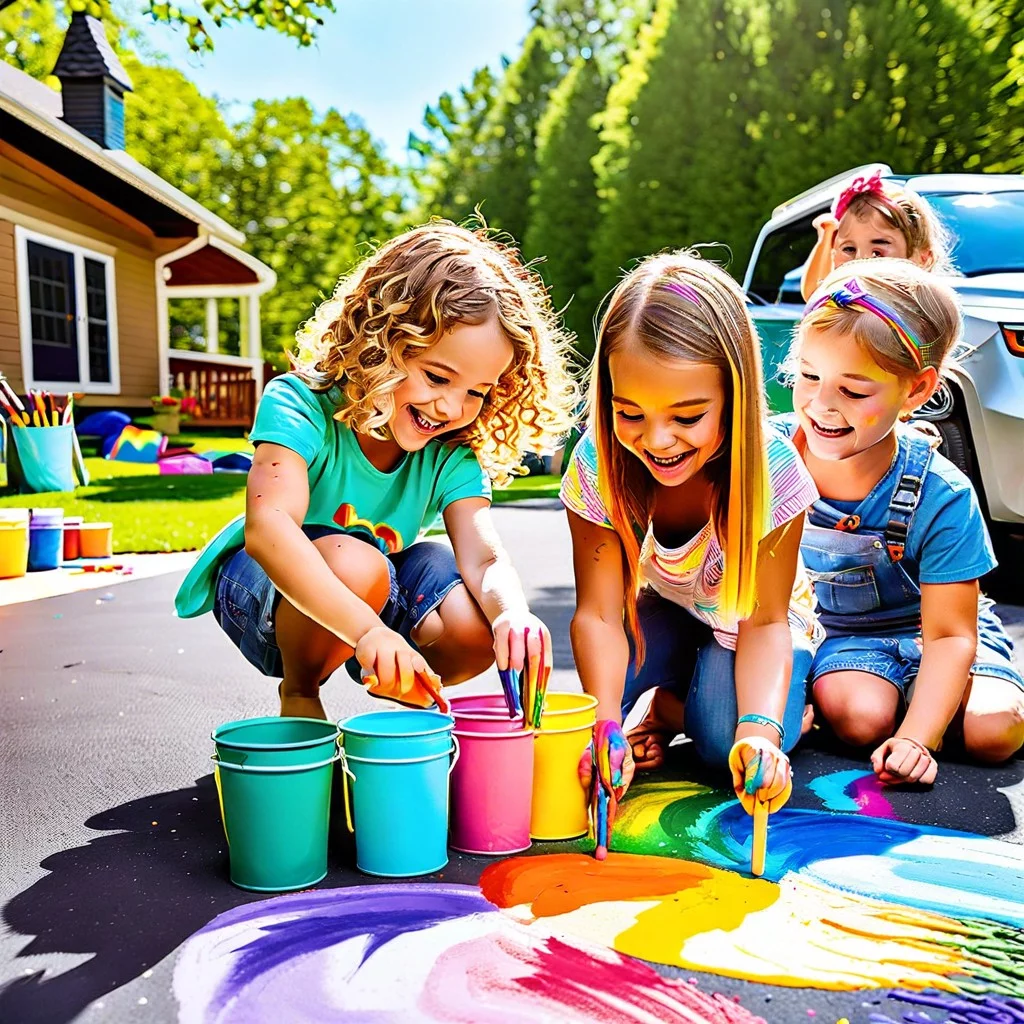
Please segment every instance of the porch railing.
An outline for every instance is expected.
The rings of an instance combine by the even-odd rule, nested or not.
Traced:
[[[183,359],[170,354],[169,370],[175,386],[196,399],[197,413],[189,422],[189,428],[216,427],[252,427],[256,407],[256,382],[250,368],[225,366],[221,363],[204,363],[193,358]]]

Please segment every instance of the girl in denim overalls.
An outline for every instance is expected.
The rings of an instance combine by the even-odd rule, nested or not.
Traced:
[[[842,742],[872,748],[871,764],[883,783],[932,782],[938,770],[934,755],[951,731],[970,756],[989,762],[1005,761],[1024,743],[1024,682],[1012,659],[1012,645],[987,600],[979,597],[979,579],[996,565],[977,497],[969,480],[920,434],[898,423],[934,394],[945,358],[960,334],[960,312],[955,294],[938,279],[906,260],[875,259],[848,263],[828,276],[809,302],[795,345],[794,417],[788,419],[789,429],[822,496],[811,508],[800,551],[814,583],[827,638],[816,653],[811,671],[814,707]]]

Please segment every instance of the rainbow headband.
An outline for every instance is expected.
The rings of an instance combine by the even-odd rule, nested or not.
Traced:
[[[896,311],[880,300],[866,292],[855,277],[816,298],[812,298],[805,308],[804,317],[824,306],[862,309],[871,313],[887,324],[910,355],[919,371],[923,366],[922,346],[919,340],[908,327]]]

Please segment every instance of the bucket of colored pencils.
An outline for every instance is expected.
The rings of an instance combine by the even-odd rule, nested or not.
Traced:
[[[74,490],[78,479],[84,484],[87,480],[73,425],[73,400],[71,396],[61,397],[46,392],[30,391],[23,401],[5,379],[0,378],[0,411],[11,426],[13,476],[24,493],[69,492]]]

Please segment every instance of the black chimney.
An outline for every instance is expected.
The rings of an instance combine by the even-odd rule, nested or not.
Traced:
[[[62,120],[106,149],[123,149],[125,144],[124,123],[124,92],[133,90],[131,81],[110,45],[101,22],[93,17],[77,11],[73,16],[53,72],[61,83],[63,106]]]

